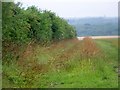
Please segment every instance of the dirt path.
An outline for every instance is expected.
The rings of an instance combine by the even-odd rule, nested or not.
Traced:
[[[102,39],[115,38],[120,38],[120,36],[89,36],[87,37],[91,37],[93,39]],[[87,36],[84,37],[77,37],[79,41],[80,40],[84,40],[82,39],[86,37]]]

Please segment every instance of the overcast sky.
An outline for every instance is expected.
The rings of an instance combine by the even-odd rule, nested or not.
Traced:
[[[23,7],[27,7],[33,5],[34,5],[43,10],[51,10],[51,11],[56,13],[58,16],[66,18],[69,17],[104,17],[102,16],[111,17],[117,17],[118,15],[118,1],[120,0],[15,0],[15,2],[18,2],[19,1],[23,3]]]

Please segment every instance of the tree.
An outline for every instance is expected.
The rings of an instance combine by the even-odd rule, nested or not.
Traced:
[[[2,21],[3,29],[3,40],[6,42],[13,42],[19,44],[21,44],[27,42],[28,39],[27,34],[27,33],[29,29],[29,24],[27,22],[25,17],[24,16],[24,10],[19,7],[19,4],[15,5],[14,3],[10,2],[8,3],[3,3],[3,9],[2,7],[3,16],[2,14],[3,18],[3,23]]]
[[[25,10],[24,8],[21,8],[21,4],[19,3],[15,4],[11,2],[7,3],[3,3],[3,9],[2,7],[3,17],[3,42],[12,42],[18,44],[22,44],[28,42],[32,40],[38,42],[42,44],[48,44],[52,42],[50,41],[57,41],[70,38],[74,38],[76,35],[75,29],[70,25],[68,24],[66,20],[63,19],[58,16],[56,16],[53,12],[45,10],[43,11],[34,6],[29,7]]]

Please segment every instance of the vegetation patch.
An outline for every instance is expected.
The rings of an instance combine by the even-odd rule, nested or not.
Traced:
[[[62,41],[58,43],[55,44],[55,43],[48,47],[42,47],[37,45],[33,45],[34,47],[34,54],[28,54],[26,57],[29,59],[23,58],[22,59],[21,63],[22,64],[19,64],[21,59],[15,62],[12,62],[12,66],[8,64],[3,64],[3,87],[27,87],[31,88],[36,87],[41,88],[41,87],[45,88],[49,87],[50,88],[65,87],[69,87],[73,88],[77,87],[79,88],[83,87],[84,88],[88,87],[88,88],[92,87],[97,88],[105,88],[105,87],[109,88],[113,88],[118,87],[118,72],[116,72],[117,66],[118,68],[117,62],[118,58],[117,57],[117,46],[113,44],[113,42],[117,42],[116,39],[110,39],[110,42],[109,42],[105,40],[91,40],[93,39],[86,37],[83,41],[79,41],[75,39]],[[85,52],[81,51],[84,50],[89,47],[91,49],[87,50],[89,51],[90,55]],[[97,53],[93,55],[94,51],[98,52]],[[24,66],[22,63],[26,63]],[[112,50],[112,52],[109,51]],[[54,48],[52,47],[55,46]]]

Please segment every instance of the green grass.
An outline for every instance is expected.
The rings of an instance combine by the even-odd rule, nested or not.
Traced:
[[[27,67],[18,66],[16,62],[12,62],[12,65],[4,64],[3,67],[3,75],[4,73],[3,80],[3,87],[17,87],[42,88],[91,88],[113,88],[118,87],[118,74],[116,71],[118,68],[118,52],[117,39],[111,39],[107,40],[94,40],[95,43],[100,50],[100,54],[96,55],[97,56],[89,57],[81,56],[81,53],[82,41],[77,41],[71,40],[55,44],[56,45],[52,45],[49,47],[43,47],[39,46],[35,47],[35,55],[33,59],[29,56],[31,60],[36,60],[32,63],[28,62],[33,66],[29,67],[25,66]],[[31,68],[35,65],[37,69],[35,69]],[[39,69],[39,65],[43,65],[40,67]],[[23,72],[22,73],[22,74],[19,73]]]

